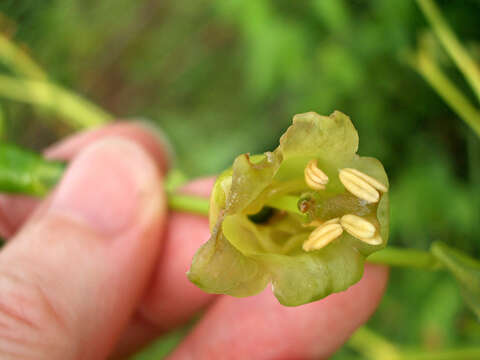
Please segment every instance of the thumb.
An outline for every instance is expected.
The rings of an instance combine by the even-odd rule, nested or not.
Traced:
[[[163,227],[166,211],[165,197],[158,171],[153,161],[137,144],[118,138],[108,138],[89,146],[75,159],[52,197],[42,205],[25,226],[0,254],[0,359],[104,359],[108,355],[136,307],[140,299],[154,265],[159,246],[159,233]]]

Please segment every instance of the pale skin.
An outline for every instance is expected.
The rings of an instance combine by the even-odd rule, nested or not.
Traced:
[[[207,219],[196,215],[167,211],[162,179],[168,168],[168,161],[163,144],[150,132],[135,124],[120,123],[100,129],[75,135],[47,150],[48,157],[70,160],[70,166],[60,184],[48,198],[42,201],[18,196],[0,196],[0,234],[9,240],[0,255],[0,359],[48,359],[52,360],[121,358],[136,351],[157,337],[182,324],[203,309],[203,315],[192,331],[168,359],[326,359],[340,347],[359,326],[366,322],[378,305],[386,285],[388,270],[384,267],[367,265],[363,279],[345,292],[332,295],[321,301],[294,308],[281,307],[268,289],[256,296],[242,299],[206,294],[189,282],[185,275],[194,252],[209,236]],[[213,178],[195,180],[183,188],[183,192],[207,197],[213,184]]]

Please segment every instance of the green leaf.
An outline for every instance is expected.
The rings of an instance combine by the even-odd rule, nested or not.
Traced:
[[[455,278],[460,287],[464,299],[467,304],[476,315],[480,318],[480,262],[472,258],[468,255],[456,249],[454,249],[440,242],[437,242],[432,245],[431,251],[433,254],[446,268]]]
[[[4,192],[22,194],[27,194],[33,196],[43,196],[58,182],[65,168],[65,164],[57,161],[48,161],[44,159],[39,155],[35,153],[21,149],[13,145],[2,143],[0,146],[0,162],[2,166],[0,170],[0,187]]]

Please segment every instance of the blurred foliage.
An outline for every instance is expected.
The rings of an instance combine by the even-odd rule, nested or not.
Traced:
[[[51,80],[86,96],[120,118],[149,118],[156,122],[169,136],[177,152],[178,166],[190,176],[219,173],[239,153],[272,150],[294,114],[313,110],[326,115],[337,109],[350,115],[360,133],[360,153],[380,158],[391,177],[392,244],[427,249],[434,239],[456,246],[479,258],[480,236],[477,230],[480,218],[480,141],[406,62],[407,54],[417,47],[417,40],[429,27],[413,0],[313,0],[309,1],[267,0],[102,0],[3,0],[0,4],[0,30],[25,49],[46,72]],[[403,270],[392,270],[390,286],[380,308],[368,325],[395,343],[435,350],[445,347],[480,343],[480,325],[463,304],[455,284],[446,274]],[[65,124],[52,127],[52,112],[0,99],[2,134],[10,140],[38,149],[72,132]],[[480,58],[480,0],[449,1],[438,2],[448,21],[478,62]],[[426,35],[435,57],[455,84],[474,102],[474,95],[457,69],[435,39]],[[352,350],[342,349],[335,359],[356,359]],[[9,73],[9,68],[1,66],[2,72]]]

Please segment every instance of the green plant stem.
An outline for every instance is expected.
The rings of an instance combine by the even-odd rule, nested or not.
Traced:
[[[20,101],[33,105],[45,108],[59,115],[61,119],[74,129],[84,129],[103,124],[112,119],[114,117],[102,109],[89,101],[74,93],[62,87],[48,82],[48,77],[46,73],[23,49],[18,46],[6,35],[0,33],[0,61],[21,77],[13,77],[4,75],[0,75],[0,96],[12,100]]]
[[[420,8],[432,27],[434,32],[448,53],[460,70],[476,94],[479,101],[480,101],[480,68],[469,54],[468,52],[458,39],[445,20],[436,4],[433,0],[416,0]]]
[[[0,104],[0,140],[4,139],[5,137],[6,128],[5,119],[5,114],[4,109],[2,104]]]
[[[76,129],[88,128],[104,124],[113,118],[112,116],[83,98],[59,86],[43,81],[21,79],[9,76],[0,75],[0,97],[40,106],[55,112],[62,116],[67,124]]]
[[[348,342],[348,346],[352,348],[361,354],[366,358],[372,360],[399,360],[401,355],[396,346],[380,335],[371,330],[366,327],[360,327],[353,335]]]
[[[9,37],[4,34],[0,34],[0,61],[10,68],[14,72],[22,76],[33,79],[42,80],[46,80],[48,75],[35,63],[25,51],[14,43]]]
[[[388,247],[373,254],[368,257],[367,261],[376,264],[383,264],[391,266],[406,267],[410,267],[428,270],[437,270],[442,268],[442,266],[434,256],[429,251],[425,251],[413,249],[405,249],[389,246]]]
[[[471,104],[471,103],[453,83],[446,77],[430,55],[429,55],[425,49],[420,49],[414,57],[412,63],[413,66],[442,98],[458,115],[463,120],[480,136],[480,111]]]
[[[168,196],[168,204],[170,209],[176,211],[187,212],[207,216],[209,208],[209,201],[208,199],[195,196],[179,194],[177,193],[170,193]]]
[[[480,359],[480,347],[467,347],[469,348],[450,349],[439,351],[418,352],[414,351],[409,351],[402,354],[400,360],[476,360]]]
[[[480,359],[480,347],[470,347],[454,349],[449,349],[434,351],[408,350],[404,350],[395,345],[376,332],[364,326],[358,329],[351,337],[347,344],[351,348],[355,350],[365,358],[371,360],[460,360],[476,360]]]

